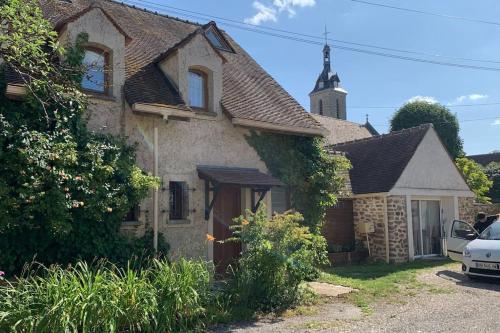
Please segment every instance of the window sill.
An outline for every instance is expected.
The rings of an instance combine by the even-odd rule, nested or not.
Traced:
[[[167,220],[167,226],[175,227],[178,226],[182,227],[183,226],[188,226],[192,224],[190,219],[184,219],[180,220]]]
[[[92,99],[96,99],[115,102],[118,100],[115,97],[110,95],[97,93],[95,92],[84,91],[84,92],[88,97]]]
[[[129,227],[136,226],[140,226],[142,223],[139,221],[123,221],[122,224],[122,226],[128,226],[126,227],[131,226]]]

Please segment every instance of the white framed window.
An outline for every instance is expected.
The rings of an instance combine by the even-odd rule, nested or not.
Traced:
[[[190,69],[188,75],[188,90],[189,106],[195,108],[202,109],[206,110],[208,106],[208,97],[207,76],[204,72],[194,69]]]
[[[99,48],[91,47],[85,48],[85,53],[83,61],[84,71],[81,83],[81,86],[84,90],[96,93],[106,94],[108,92],[109,82],[109,54]]]

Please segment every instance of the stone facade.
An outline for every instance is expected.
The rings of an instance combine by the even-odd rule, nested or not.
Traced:
[[[136,159],[138,166],[146,172],[153,173],[154,127],[158,128],[159,137],[158,152],[159,161],[158,174],[162,182],[159,192],[159,232],[163,233],[171,246],[171,256],[200,257],[204,259],[212,259],[212,243],[206,243],[206,233],[213,233],[213,215],[207,222],[204,218],[204,183],[198,176],[196,169],[197,165],[207,165],[256,168],[263,172],[267,172],[267,168],[254,149],[246,142],[245,135],[249,133],[246,129],[234,126],[221,109],[223,65],[223,60],[202,36],[197,36],[159,65],[167,78],[177,86],[183,98],[187,99],[187,77],[189,68],[195,68],[206,72],[208,80],[208,112],[197,114],[191,121],[170,120],[134,112],[125,100],[122,92],[125,79],[125,38],[99,9],[94,9],[69,24],[60,36],[64,44],[73,42],[81,31],[89,34],[89,45],[101,47],[111,55],[112,85],[110,96],[95,96],[91,98],[87,114],[88,126],[91,130],[125,136],[130,144],[136,145]],[[169,181],[181,181],[187,183],[189,212],[187,219],[180,221],[169,221]],[[126,233],[140,235],[153,224],[153,203],[152,195],[141,203],[138,221],[124,223],[122,230]],[[242,212],[250,206],[250,189],[242,189]],[[263,202],[270,208],[270,193]]]
[[[365,246],[369,246],[371,258],[375,260],[386,260],[386,248],[385,225],[385,215],[386,213],[385,198],[381,196],[373,196],[369,197],[358,198],[354,199],[353,209],[355,232],[356,239],[363,242]],[[368,235],[368,243],[365,234],[361,234],[360,231],[361,224],[365,222],[372,222],[375,228],[375,232]]]
[[[403,196],[389,196],[387,199],[387,212],[389,236],[389,257],[391,263],[400,263],[408,261],[409,257],[407,215],[406,198]]]

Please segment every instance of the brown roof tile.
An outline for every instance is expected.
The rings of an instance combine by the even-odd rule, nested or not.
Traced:
[[[360,139],[369,138],[373,136],[370,132],[365,126],[352,122],[344,120],[326,116],[315,114],[311,114],[321,125],[329,131],[329,135],[325,136],[326,144],[331,145]]]
[[[127,5],[107,0],[73,0],[71,4],[60,1],[41,0],[44,14],[56,26],[83,11],[92,5],[97,5],[113,19],[113,23],[121,28],[123,33],[131,39],[126,48],[126,83],[124,88],[127,100],[131,104],[139,102],[156,104],[179,105],[185,104],[174,87],[165,77],[155,63],[156,59],[198,29],[201,25],[154,13]],[[226,113],[231,117],[239,118],[298,128],[322,130],[321,125],[311,116],[227,34],[223,33],[236,53],[222,52],[227,61],[223,64],[223,90],[222,105]]]
[[[390,191],[401,175],[425,135],[432,126],[431,124],[425,124],[420,126],[369,138],[334,145],[327,148],[330,152],[343,152],[352,164],[352,168],[350,172],[351,185],[354,194],[382,193]]]

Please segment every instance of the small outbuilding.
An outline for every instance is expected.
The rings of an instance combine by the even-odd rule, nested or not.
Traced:
[[[330,153],[342,153],[352,162],[352,168],[349,174],[352,191],[351,198],[344,199],[342,207],[351,207],[354,238],[358,242],[363,242],[373,259],[396,263],[403,262],[423,257],[445,255],[445,236],[451,226],[453,220],[465,216],[473,203],[474,195],[431,124],[427,124],[409,129],[328,146]],[[327,229],[334,230],[347,229],[342,219],[327,219]],[[329,215],[335,215],[335,210],[334,206]],[[352,205],[344,203],[352,200]],[[336,224],[343,224],[338,229]]]

